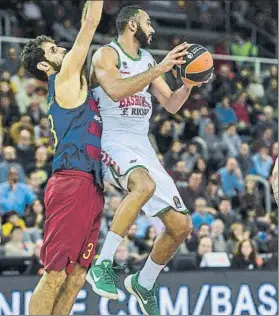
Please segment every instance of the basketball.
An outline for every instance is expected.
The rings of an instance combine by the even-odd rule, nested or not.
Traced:
[[[172,71],[174,76],[179,79],[185,84],[189,84],[192,85],[197,86],[209,79],[214,69],[213,64],[213,60],[212,56],[208,50],[204,47],[198,44],[192,44],[187,50],[187,54],[182,58],[187,62],[180,66],[175,66]]]

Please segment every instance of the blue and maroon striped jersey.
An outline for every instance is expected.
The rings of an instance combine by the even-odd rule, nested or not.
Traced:
[[[52,171],[71,170],[75,170],[82,171],[93,174],[96,183],[102,186],[101,169],[101,145],[102,123],[98,108],[98,102],[94,101],[90,88],[88,92],[87,100],[79,107],[72,109],[64,109],[59,106],[55,99],[55,85],[54,85],[56,74],[49,76],[48,91],[48,103],[49,105],[48,116],[52,138],[55,149],[52,165]]]

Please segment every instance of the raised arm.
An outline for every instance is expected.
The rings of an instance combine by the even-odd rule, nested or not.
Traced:
[[[95,0],[91,1],[86,1],[83,11],[81,23],[81,28],[71,50],[67,53],[63,61],[61,70],[59,74],[60,79],[65,79],[72,75],[74,75],[81,72],[83,66],[88,53],[89,48],[94,35],[100,21],[102,12],[103,4],[103,0]]]
[[[94,75],[98,83],[106,92],[112,100],[117,101],[141,91],[155,79],[171,69],[175,65],[180,65],[185,62],[182,60],[178,60],[178,58],[185,55],[187,44],[183,43],[170,52],[161,63],[150,69],[140,74],[127,78],[123,79],[117,66],[118,62],[118,56],[115,50],[109,47],[104,47],[98,50],[93,57],[92,64],[94,71]]]

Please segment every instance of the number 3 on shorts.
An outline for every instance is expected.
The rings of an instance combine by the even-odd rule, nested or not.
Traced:
[[[52,115],[49,115],[48,117],[50,125],[50,131],[52,135],[53,139],[54,148],[56,149],[58,142],[58,140],[55,129],[54,128],[54,123]]]
[[[88,247],[87,251],[83,254],[83,258],[86,260],[90,258],[88,257],[90,257],[92,252],[94,248],[94,247],[93,243],[89,243],[87,247]]]

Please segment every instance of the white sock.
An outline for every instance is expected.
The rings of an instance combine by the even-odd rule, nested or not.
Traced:
[[[140,271],[138,279],[139,284],[143,287],[148,290],[148,291],[152,289],[157,278],[162,269],[166,266],[164,265],[159,265],[153,262],[150,256],[149,256],[142,270]]]
[[[113,261],[114,256],[117,249],[121,243],[123,239],[123,237],[113,232],[109,231],[106,238],[104,243],[99,257],[97,260],[96,265],[98,265],[104,260],[108,260]]]

